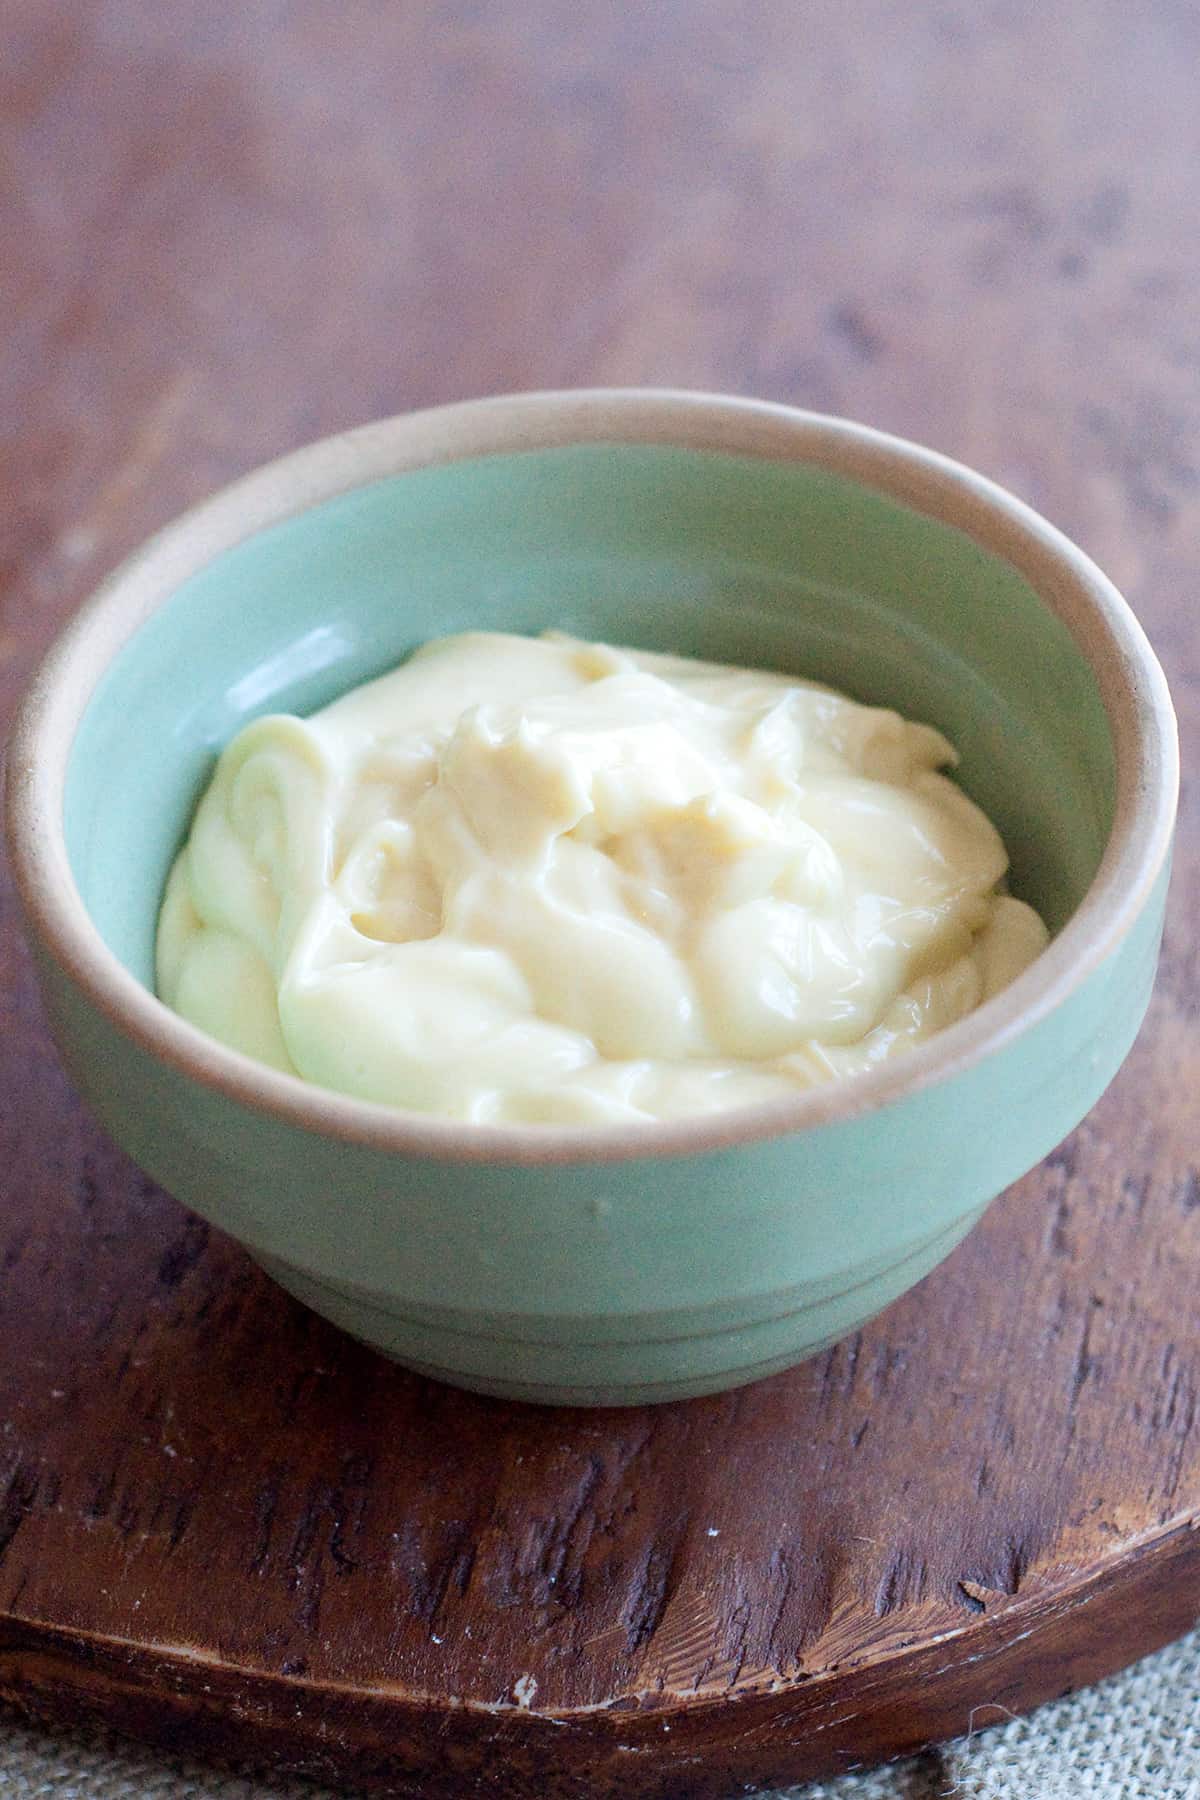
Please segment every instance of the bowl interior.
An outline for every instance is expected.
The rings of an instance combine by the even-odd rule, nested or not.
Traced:
[[[584,636],[806,674],[940,727],[961,750],[960,782],[996,822],[1012,854],[1012,887],[1059,930],[1090,886],[1112,826],[1115,778],[1111,732],[1092,671],[1071,635],[1019,573],[963,533],[818,466],[648,445],[591,444],[488,457],[405,472],[322,503],[229,549],[185,583],[123,647],[94,691],[75,737],[66,778],[65,819],[69,855],[81,894],[108,946],[141,981],[152,986],[154,931],[163,880],[218,750],[250,718],[269,711],[307,712],[390,666],[425,639],[471,626],[532,632],[555,626]]]

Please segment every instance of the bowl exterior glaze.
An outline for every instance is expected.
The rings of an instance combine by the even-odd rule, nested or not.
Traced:
[[[1148,1005],[1161,934],[1177,765],[1162,675],[1131,620],[1130,655],[1086,652],[1088,583],[1108,587],[1075,548],[977,476],[859,427],[717,398],[648,395],[527,397],[388,422],[285,459],[171,529],[112,579],[89,624],[90,671],[76,648],[48,666],[14,738],[9,815],[15,864],[51,1025],[70,1073],[103,1126],[165,1189],[238,1240],[292,1293],[350,1333],[414,1368],[483,1392],[552,1403],[629,1404],[715,1392],[784,1368],[864,1323],[948,1255],[988,1203],[1057,1144],[1093,1105],[1125,1058]],[[529,1128],[505,1138],[355,1107],[218,1051],[147,998],[156,896],[214,749],[254,712],[315,706],[435,632],[476,624],[527,630],[558,622],[583,633],[805,670],[943,725],[963,748],[963,781],[1005,831],[1019,888],[1061,928],[1052,949],[1000,1000],[891,1069],[786,1108],[580,1142]],[[59,790],[44,779],[55,711],[71,721]],[[1110,893],[1092,941],[1084,925],[1107,868]],[[1062,618],[1040,598],[1058,582],[1068,591]],[[83,897],[71,914],[53,896],[74,883]],[[1157,731],[1157,763],[1129,751]]]

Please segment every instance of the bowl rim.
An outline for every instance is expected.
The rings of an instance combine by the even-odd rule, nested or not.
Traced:
[[[18,709],[7,752],[7,824],[14,874],[28,921],[49,956],[121,1033],[172,1068],[249,1109],[312,1133],[414,1158],[512,1164],[587,1163],[698,1154],[785,1136],[873,1113],[964,1072],[1000,1051],[1062,1004],[1120,944],[1145,905],[1170,851],[1179,783],[1177,728],[1165,676],[1134,613],[1102,571],[1064,534],[1001,486],[947,456],[863,424],[766,401],[694,390],[581,388],[495,396],[394,416],[327,437],[257,468],[167,524],[112,571],[51,645]],[[418,468],[585,443],[657,445],[814,464],[959,530],[1016,568],[1067,627],[1096,677],[1115,745],[1116,801],[1113,827],[1096,876],[1068,924],[1014,984],[959,1022],[879,1069],[769,1102],[676,1119],[601,1126],[485,1125],[409,1112],[319,1088],[231,1050],[176,1015],[121,964],[94,926],[71,874],[63,821],[65,775],[75,732],[101,676],[124,645],[185,580],[247,538],[350,490]]]

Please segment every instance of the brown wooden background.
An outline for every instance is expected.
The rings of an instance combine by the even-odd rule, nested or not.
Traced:
[[[737,390],[845,413],[932,443],[1007,483],[1077,537],[1129,592],[1169,668],[1184,734],[1185,785],[1171,920],[1152,1021],[1116,1087],[1061,1153],[1004,1199],[946,1268],[859,1338],[747,1394],[654,1412],[552,1415],[465,1398],[391,1370],[276,1294],[241,1254],[144,1182],[79,1113],[43,1032],[5,876],[0,882],[0,1690],[209,1749],[263,1752],[319,1774],[397,1782],[424,1767],[423,1793],[478,1791],[688,1794],[870,1758],[1030,1703],[1185,1628],[1200,1610],[1197,1270],[1200,1257],[1200,814],[1190,769],[1200,734],[1200,12],[1187,0],[773,0],[657,0],[645,5],[122,0],[8,0],[0,14],[0,701],[5,713],[54,629],[121,554],[186,504],[268,456],[366,417],[486,391],[586,383],[661,383]],[[513,1707],[515,1678],[538,1681],[532,1708]],[[616,1696],[616,1713],[570,1712]]]

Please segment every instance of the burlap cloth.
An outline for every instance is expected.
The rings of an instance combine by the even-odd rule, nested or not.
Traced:
[[[904,1763],[809,1786],[776,1791],[776,1800],[875,1800],[1115,1800],[1200,1800],[1200,1631],[1091,1690]],[[250,1773],[235,1774],[171,1760],[111,1738],[53,1733],[31,1727],[0,1710],[0,1795],[5,1800],[252,1800],[336,1800],[327,1790]]]

